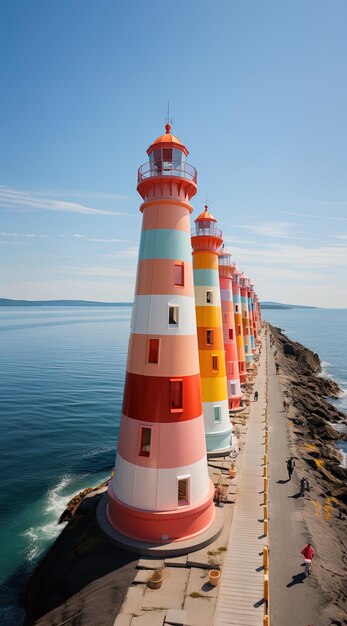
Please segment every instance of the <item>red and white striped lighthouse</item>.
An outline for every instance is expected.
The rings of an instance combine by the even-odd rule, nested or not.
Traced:
[[[190,199],[197,191],[197,174],[195,168],[186,163],[187,149],[171,132],[171,127],[167,124],[165,133],[148,148],[149,162],[138,169],[138,190],[143,200],[140,210],[143,215],[142,227],[123,405],[114,477],[109,485],[108,519],[112,526],[124,536],[152,543],[164,543],[186,539],[201,534],[212,524],[214,518],[213,485],[208,476],[201,396],[190,234]]]

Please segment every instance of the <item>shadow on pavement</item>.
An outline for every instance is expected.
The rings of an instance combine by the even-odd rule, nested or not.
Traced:
[[[284,480],[282,479],[275,482],[278,484],[285,484],[290,481],[289,477],[288,479]]]
[[[300,497],[301,497],[301,493],[299,492],[293,495],[287,497],[289,498],[293,498],[296,499]]]
[[[293,576],[292,575],[292,580],[291,582],[287,584],[287,588],[289,588],[297,584],[303,583],[305,578],[305,576],[304,572],[302,572]]]

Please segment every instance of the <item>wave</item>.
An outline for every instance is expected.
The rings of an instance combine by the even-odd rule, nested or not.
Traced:
[[[82,458],[87,458],[95,456],[106,453],[111,452],[115,450],[115,445],[111,445],[113,446],[110,446],[102,448],[98,448],[94,450],[88,452],[82,455]]]
[[[68,501],[79,492],[79,489],[74,489],[67,493],[67,488],[75,482],[77,477],[70,475],[64,475],[58,484],[53,488],[49,490],[45,499],[41,516],[41,523],[36,526],[29,528],[21,534],[28,540],[26,552],[26,557],[28,561],[36,560],[38,557],[51,541],[56,538],[61,531],[64,525],[58,525],[58,520],[65,509]]]
[[[327,367],[333,367],[333,366],[330,362],[326,361],[321,361],[321,365],[323,369]]]
[[[26,560],[35,563],[38,558],[54,539],[60,534],[66,523],[58,524],[59,519],[66,508],[68,501],[86,487],[92,487],[96,486],[108,478],[108,474],[101,478],[94,476],[94,481],[92,475],[86,474],[73,474],[64,475],[56,486],[48,491],[45,497],[39,524],[25,530],[22,534],[27,539],[26,556]]]

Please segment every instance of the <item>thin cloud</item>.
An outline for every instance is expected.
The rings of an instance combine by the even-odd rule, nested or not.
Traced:
[[[75,191],[67,190],[64,191],[60,190],[48,190],[41,192],[33,192],[33,195],[40,197],[43,196],[53,197],[57,197],[66,196],[70,198],[78,198],[101,199],[126,200],[132,198],[132,196],[125,194],[121,194],[110,192],[84,191],[74,190]]]
[[[48,235],[46,234],[31,233],[27,234],[11,233],[4,232],[0,232],[0,236],[13,238],[11,237],[20,238],[18,237],[34,238],[48,238]]]
[[[77,234],[69,235],[65,235],[61,234],[60,237],[64,237],[76,239],[80,239],[91,242],[104,243],[126,243],[129,241],[128,240],[116,238],[101,238],[87,237],[83,235],[76,233]]]
[[[276,211],[276,213],[293,216],[302,217],[313,219],[322,219],[326,221],[327,219],[327,215],[325,214],[314,214],[301,212],[283,211]],[[344,220],[344,222],[347,218],[342,216],[338,216],[330,215],[329,213],[329,220],[333,219],[334,220]]]
[[[128,278],[135,278],[135,268],[107,267],[88,267],[66,266],[61,266],[49,271],[66,275],[83,276],[113,277]]]
[[[123,260],[124,258],[131,259],[136,259],[138,256],[139,251],[139,247],[137,246],[130,246],[120,251],[102,255],[99,255],[103,257],[114,258],[120,258],[120,256]]]
[[[290,231],[292,228],[293,224],[288,222],[267,222],[260,224],[246,225],[236,224],[233,228],[240,228],[248,230],[262,236],[283,238],[290,239],[300,239],[298,237],[291,235]]]
[[[76,202],[72,202],[64,200],[52,200],[51,198],[42,196],[34,192],[22,191],[0,185],[0,206],[4,208],[19,210],[24,208],[45,211],[53,211],[75,213],[91,215],[108,215],[113,216],[128,215],[128,213],[122,212],[115,212],[96,208],[84,205]]]
[[[339,268],[347,266],[347,246],[340,245],[332,246],[319,246],[310,248],[301,246],[291,245],[286,245],[279,243],[274,243],[261,247],[252,247],[245,249],[241,247],[233,246],[233,253],[237,260],[238,264],[243,264],[247,267],[254,263],[258,266],[260,264],[268,266],[271,275],[272,268],[280,266],[285,266],[289,268],[297,268],[298,272],[313,268],[322,272],[327,269]]]

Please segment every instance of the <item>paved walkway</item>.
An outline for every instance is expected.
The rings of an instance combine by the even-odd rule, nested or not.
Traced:
[[[237,479],[238,489],[231,530],[225,558],[223,566],[219,593],[213,626],[262,626],[264,613],[263,596],[263,566],[262,550],[267,541],[263,536],[263,526],[262,522],[263,514],[263,466],[265,423],[265,391],[266,361],[265,338],[263,333],[263,348],[260,360],[260,366],[254,388],[259,392],[259,402],[252,402],[244,449],[238,470]]]
[[[305,544],[313,539],[307,533],[304,516],[304,499],[295,496],[299,491],[299,477],[295,469],[290,482],[286,470],[286,461],[290,455],[295,453],[291,446],[287,416],[283,411],[283,389],[280,383],[281,375],[276,377],[273,352],[268,345],[269,406],[268,408],[269,418],[269,551],[270,608],[271,624],[283,626],[306,626],[311,624],[315,626],[324,626],[325,622],[320,612],[320,593],[314,578],[314,563],[313,574],[309,579],[304,579],[303,574],[301,551]]]

